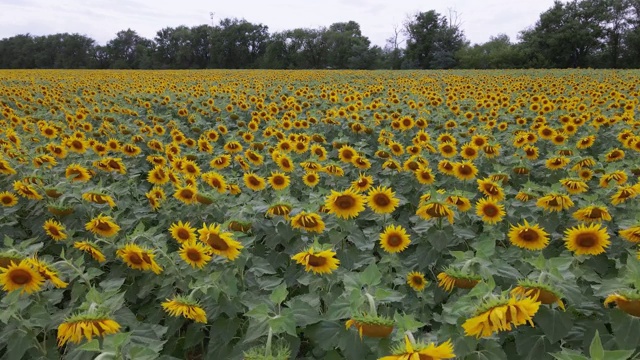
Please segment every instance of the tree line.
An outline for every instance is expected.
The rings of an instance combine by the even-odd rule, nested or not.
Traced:
[[[574,0],[569,2],[556,1],[553,6],[541,14],[535,24],[520,32],[515,42],[503,34],[492,37],[486,43],[472,45],[465,37],[455,12],[443,15],[433,10],[417,13],[407,18],[404,24],[395,27],[384,48],[373,44],[363,35],[357,21],[341,22],[315,29],[303,28],[270,33],[267,26],[249,22],[243,19],[224,19],[214,26],[209,25],[168,27],[159,30],[153,39],[147,39],[130,29],[121,31],[103,46],[85,35],[64,33],[44,36],[19,35],[0,40],[0,68],[111,69],[193,69],[216,68],[237,69],[248,68],[285,69],[439,69],[465,68],[486,69],[517,68],[561,68],[582,67],[605,68],[640,68],[640,0]]]

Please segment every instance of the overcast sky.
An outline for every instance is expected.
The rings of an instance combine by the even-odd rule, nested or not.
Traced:
[[[214,13],[214,23],[225,17],[243,18],[254,23],[261,23],[268,26],[271,34],[276,31],[304,27],[316,28],[338,22],[353,20],[360,24],[363,35],[367,36],[373,44],[384,46],[385,40],[393,34],[394,25],[401,25],[408,15],[433,9],[443,15],[449,14],[448,8],[457,11],[466,37],[474,44],[488,41],[490,36],[505,32],[514,42],[519,31],[534,24],[540,13],[552,6],[554,0],[452,0],[448,1],[420,0],[240,0],[214,1],[192,0],[158,0],[152,1],[130,0],[0,0],[0,39],[19,34],[45,35],[64,32],[85,34],[104,44],[115,36],[118,31],[131,28],[143,36],[152,39],[160,28],[169,26],[211,24],[210,12]]]

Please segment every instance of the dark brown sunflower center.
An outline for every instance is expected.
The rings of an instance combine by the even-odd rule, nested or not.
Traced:
[[[185,189],[181,190],[180,194],[182,198],[191,199],[195,194],[192,190],[188,189]]]
[[[464,152],[465,152],[466,155],[471,156],[475,155],[476,153],[475,149],[471,148],[466,148]]]
[[[387,244],[392,247],[397,247],[401,245],[402,243],[402,238],[399,234],[393,233],[394,234],[390,234],[387,239]]]
[[[388,206],[391,202],[391,201],[387,195],[383,194],[375,194],[373,198],[373,201],[376,205],[384,207],[384,206]]]
[[[473,169],[469,166],[467,165],[463,165],[459,167],[459,173],[463,175],[469,175],[473,173]]]
[[[110,224],[106,222],[102,221],[99,221],[95,227],[99,230],[104,231],[106,232],[111,230],[112,228]]]
[[[483,209],[483,212],[486,216],[491,217],[497,216],[499,214],[499,210],[496,206],[489,204],[490,205],[486,205]]]
[[[445,145],[442,149],[444,153],[449,153],[453,152],[453,147],[449,145]]]
[[[558,206],[559,204],[558,198],[555,197],[553,198],[552,199],[548,201],[548,205],[553,206]]]
[[[442,168],[449,171],[453,169],[453,164],[452,164],[448,162],[442,165]]]
[[[539,235],[537,231],[536,231],[532,229],[528,228],[520,232],[519,237],[523,240],[527,242],[534,242],[538,240],[539,239]]]
[[[130,262],[135,265],[140,265],[144,263],[143,259],[136,253],[131,253],[129,256],[129,262]]]
[[[280,176],[277,176],[272,179],[272,180],[274,184],[280,186],[285,184],[285,180],[284,177]]]
[[[326,264],[327,263],[327,259],[323,257],[319,257],[314,255],[309,255],[308,260],[308,264],[313,267],[320,267]]]
[[[602,210],[598,209],[599,208],[594,208],[588,213],[587,218],[594,219],[598,219],[602,218],[603,214]]]
[[[355,206],[355,200],[352,196],[348,195],[342,195],[337,197],[335,201],[335,205],[341,209],[349,209]]]
[[[54,236],[59,236],[60,234],[59,230],[55,226],[51,226],[47,228],[50,234]]]
[[[298,222],[298,226],[299,225],[306,228],[313,228],[317,226],[318,226],[318,222],[315,218],[310,216],[306,215],[302,216]]]
[[[426,211],[427,214],[432,217],[443,217],[445,216],[445,212],[443,208],[439,204],[436,204],[429,206]]]
[[[210,233],[207,238],[207,244],[211,246],[213,248],[220,251],[224,251],[228,249],[229,247],[225,240],[220,237],[219,235],[212,233]]]
[[[495,186],[491,184],[485,184],[484,187],[485,192],[489,194],[494,196],[499,194],[499,189]]]
[[[423,284],[423,281],[421,277],[419,276],[413,276],[412,279],[413,284],[419,286]]]
[[[10,272],[10,278],[13,283],[20,285],[28,284],[32,280],[32,276],[30,272],[26,270],[22,269],[15,269]]]
[[[355,155],[350,151],[343,151],[342,154],[343,157],[348,160],[353,159],[351,158]]]
[[[594,234],[588,233],[585,233],[577,235],[576,240],[577,245],[583,248],[588,248],[592,247],[597,244],[598,240]]]
[[[4,204],[8,204],[12,203],[13,199],[9,196],[3,196],[0,201]]]
[[[196,249],[192,249],[194,248],[187,250],[186,256],[191,260],[195,262],[197,262],[201,260],[202,258],[200,252]]]
[[[83,149],[83,143],[81,141],[75,140],[71,142],[71,144],[74,149],[78,149],[79,150]]]
[[[190,232],[187,230],[183,228],[179,228],[177,232],[177,237],[183,240],[185,240],[189,239],[190,235]]]

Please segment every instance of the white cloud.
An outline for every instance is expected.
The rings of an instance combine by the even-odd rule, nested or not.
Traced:
[[[373,44],[383,46],[386,38],[392,35],[394,24],[401,25],[410,14],[433,9],[446,16],[449,9],[455,9],[460,16],[466,37],[473,43],[488,41],[490,36],[505,33],[515,40],[518,32],[535,23],[540,13],[552,6],[554,0],[454,0],[445,5],[441,1],[409,0],[390,1],[382,0],[326,0],[321,2],[314,0],[234,1],[168,0],[146,1],[116,0],[111,1],[99,0],[3,0],[0,22],[0,38],[27,33],[42,35],[64,32],[85,34],[104,44],[119,31],[131,28],[146,38],[153,38],[158,30],[165,27],[183,25],[192,26],[211,23],[209,12],[215,12],[215,23],[226,17],[244,18],[252,22],[267,25],[271,32],[299,27],[316,28],[338,22],[353,20],[360,24],[363,34],[369,37]]]

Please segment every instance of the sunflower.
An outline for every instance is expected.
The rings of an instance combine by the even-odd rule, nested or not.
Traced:
[[[451,292],[455,286],[455,288],[466,289],[470,289],[474,287],[478,284],[481,279],[479,276],[462,271],[457,270],[453,268],[448,268],[442,272],[437,275],[438,282],[438,286],[446,291]]]
[[[546,160],[545,165],[549,170],[556,170],[561,169],[567,165],[570,161],[570,159],[566,157],[562,156],[561,157],[557,157],[551,158]]]
[[[581,224],[575,227],[565,230],[565,236],[564,238],[565,244],[568,250],[573,252],[577,255],[597,255],[603,253],[610,244],[609,237],[606,227],[601,227],[601,224],[591,224],[588,226]]]
[[[406,334],[404,347],[400,346],[396,346],[392,350],[393,355],[385,356],[378,359],[379,360],[419,360],[423,359],[428,360],[435,360],[450,359],[455,357],[454,348],[450,340],[447,341],[437,346],[433,343],[428,344],[419,342],[415,344]]]
[[[622,291],[608,295],[603,303],[605,307],[612,303],[616,303],[619,309],[630,315],[637,317],[640,317],[640,292],[636,291]]]
[[[169,176],[167,171],[165,167],[161,165],[156,165],[155,167],[148,172],[147,179],[148,182],[155,185],[161,185],[167,183],[169,180]]]
[[[372,189],[368,192],[367,199],[367,203],[370,208],[376,213],[381,214],[385,214],[393,212],[398,205],[400,201],[395,197],[395,193],[391,188],[387,187],[380,187]]]
[[[18,203],[18,199],[16,195],[10,192],[6,191],[2,192],[0,192],[0,204],[4,207],[10,207],[14,206]]]
[[[478,190],[482,192],[486,196],[493,200],[498,201],[504,199],[504,192],[501,186],[496,182],[488,178],[483,179],[478,179],[477,182],[478,186]]]
[[[56,241],[64,240],[69,236],[65,232],[66,230],[64,226],[58,221],[51,219],[47,219],[43,225],[43,229],[44,229],[46,234]]]
[[[288,204],[282,203],[278,203],[269,207],[269,208],[265,214],[271,217],[276,216],[283,216],[287,220],[292,209],[292,206]]]
[[[193,204],[197,202],[197,190],[195,186],[191,186],[187,185],[188,186],[182,186],[177,188],[173,196],[181,202],[185,204]]]
[[[432,201],[431,202],[427,202],[421,205],[416,212],[416,216],[417,215],[426,220],[429,220],[433,218],[447,218],[450,224],[453,224],[454,220],[454,212],[450,208],[447,203]]]
[[[254,173],[250,172],[249,173],[245,173],[243,176],[243,180],[246,186],[250,189],[254,191],[259,191],[263,190],[266,186],[266,180],[262,177]]]
[[[469,199],[465,197],[456,195],[449,195],[445,200],[448,204],[455,205],[460,212],[465,212],[471,209],[472,205]]]
[[[35,255],[31,258],[26,259],[33,269],[39,273],[43,279],[48,280],[57,288],[67,288],[68,284],[60,279],[58,271],[45,261],[38,259]]]
[[[373,338],[385,338],[390,335],[394,328],[394,320],[381,316],[376,316],[369,314],[363,314],[361,315],[355,315],[345,323],[346,329],[353,327],[357,328],[361,341],[364,335],[365,336]]]
[[[466,144],[462,145],[460,154],[462,155],[460,156],[466,160],[474,160],[478,155],[478,148],[476,145],[467,143],[469,144]]]
[[[305,266],[305,272],[312,272],[315,274],[329,274],[338,268],[340,261],[334,257],[337,254],[331,250],[326,250],[318,249],[313,246],[308,249],[298,253],[291,257],[299,264]]]
[[[203,308],[199,306],[198,302],[195,301],[183,296],[175,296],[172,300],[168,299],[161,304],[163,309],[170,315],[175,317],[180,316],[202,323],[207,323],[207,317],[206,313]]]
[[[463,161],[465,162],[455,163],[454,166],[454,176],[460,180],[464,181],[467,180],[473,180],[477,174],[478,170],[476,166],[470,161]]]
[[[172,223],[169,229],[171,235],[178,243],[183,244],[183,243],[196,240],[196,229],[190,226],[190,222],[183,223],[181,220],[176,223]]]
[[[346,219],[357,217],[359,213],[363,211],[365,199],[364,195],[357,193],[350,189],[348,189],[341,192],[331,190],[331,194],[325,199],[325,205],[329,212],[341,218]]]
[[[508,234],[508,238],[512,244],[518,247],[530,250],[542,250],[549,244],[549,234],[537,224],[530,225],[525,219],[523,225],[518,224],[517,226],[512,225]]]
[[[215,169],[220,170],[221,170],[227,167],[231,164],[231,156],[229,155],[225,154],[217,157],[212,160],[211,159],[210,166]]]
[[[398,253],[405,250],[411,242],[410,237],[402,226],[398,225],[399,226],[388,225],[385,229],[380,235],[380,244],[383,249],[384,250],[389,253]]]
[[[432,171],[429,167],[425,165],[421,165],[418,169],[414,171],[414,174],[416,178],[420,184],[429,185],[434,183],[436,179]]]
[[[28,199],[35,200],[41,200],[44,198],[37,191],[34,187],[21,181],[15,181],[13,184],[13,189],[21,196]]]
[[[159,274],[162,272],[162,268],[154,261],[155,256],[151,250],[143,248],[135,244],[127,244],[116,251],[116,255],[120,257],[130,268],[143,271],[152,270],[155,274]]]
[[[95,244],[88,241],[82,241],[78,242],[74,242],[74,248],[78,249],[87,253],[95,260],[99,262],[103,262],[106,261],[106,258],[102,252],[98,248]]]
[[[86,201],[92,202],[98,204],[107,204],[112,208],[116,206],[116,205],[112,197],[108,195],[103,193],[93,192],[87,192],[82,194],[82,198]]]
[[[476,338],[491,336],[494,332],[507,331],[511,331],[512,327],[516,327],[528,323],[533,327],[533,317],[537,312],[541,303],[528,297],[522,298],[513,296],[508,299],[502,298],[488,301],[479,306],[472,318],[467,319],[462,326],[467,336],[476,336]]]
[[[277,160],[277,164],[280,168],[283,171],[288,172],[292,172],[294,169],[294,164],[290,157],[289,156],[285,154],[281,154]]]
[[[221,225],[212,224],[208,226],[204,223],[202,228],[198,230],[199,235],[199,240],[204,243],[209,245],[213,253],[226,258],[232,261],[236,259],[240,254],[240,249],[245,248],[240,243],[232,238],[232,233],[221,231]]]
[[[624,151],[616,148],[614,149],[613,149],[605,155],[605,161],[610,162],[619,161],[623,159],[624,159],[625,155]]]
[[[630,199],[637,197],[640,193],[640,186],[636,185],[619,187],[616,193],[610,197],[612,205],[618,205],[623,203]]]
[[[99,215],[91,220],[85,224],[85,229],[95,234],[106,237],[110,237],[116,235],[120,228],[113,220],[110,216],[104,216],[103,214],[99,214]]]
[[[580,180],[574,179],[561,179],[560,182],[565,188],[569,194],[578,194],[586,192],[589,190],[589,186],[584,182]]]
[[[574,204],[570,197],[567,195],[555,193],[551,193],[540,198],[536,201],[536,206],[544,209],[551,212],[555,211],[559,212],[560,211],[565,210],[573,206]]]
[[[501,221],[506,214],[504,210],[504,206],[496,201],[491,199],[481,198],[476,204],[476,213],[481,219],[483,221],[489,224],[495,224]]]
[[[58,346],[61,347],[69,341],[76,344],[82,341],[83,335],[87,340],[91,341],[93,337],[101,337],[119,332],[120,326],[116,321],[103,314],[77,314],[67,318],[60,324],[57,330],[57,336]]]
[[[195,234],[193,239],[182,242],[179,252],[180,257],[188,264],[194,268],[198,268],[202,269],[211,259],[211,249],[195,241]]]
[[[426,287],[427,283],[424,273],[415,271],[413,271],[407,274],[407,283],[413,290],[417,291],[421,291]]]
[[[7,175],[12,175],[17,174],[16,170],[13,168],[7,160],[3,159],[0,158],[0,174]]]
[[[0,267],[0,282],[3,286],[3,290],[9,292],[19,290],[21,294],[25,292],[30,294],[40,290],[43,283],[44,283],[44,279],[36,269],[34,269],[31,263],[28,259],[24,259],[17,263],[13,261],[6,267]]]
[[[286,174],[279,172],[272,172],[270,178],[269,176],[268,181],[271,187],[275,190],[281,190],[285,189],[289,186],[290,182],[290,178]]]
[[[304,230],[311,232],[322,233],[324,230],[325,224],[319,214],[313,213],[308,213],[303,211],[297,214],[291,218],[291,226],[294,228]]]
[[[344,145],[338,150],[338,154],[339,158],[342,162],[348,163],[352,163],[354,158],[357,154],[356,150],[352,147],[347,145]]]
[[[91,179],[91,175],[88,169],[78,164],[70,164],[65,171],[65,177],[73,182],[86,182]]]
[[[626,240],[631,242],[638,243],[640,242],[640,225],[638,225],[622,230],[619,231],[619,235],[625,239]]]
[[[576,219],[587,223],[596,222],[607,221],[611,221],[612,217],[605,206],[598,206],[592,205],[580,209],[574,212],[572,216]]]
[[[446,175],[451,175],[451,176],[455,175],[455,167],[453,163],[446,159],[444,159],[438,162],[438,170],[442,173]]]
[[[519,280],[517,286],[509,292],[513,296],[528,297],[535,301],[538,301],[542,304],[549,305],[556,303],[561,310],[565,310],[565,306],[561,298],[563,296],[550,285],[529,280]]]
[[[447,142],[438,145],[438,149],[441,155],[446,158],[450,158],[456,155],[457,154],[457,150],[455,144]]]

